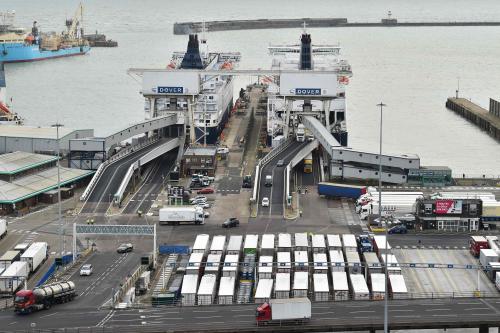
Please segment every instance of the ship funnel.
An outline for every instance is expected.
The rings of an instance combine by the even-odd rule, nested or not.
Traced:
[[[304,33],[301,37],[300,63],[300,69],[303,70],[311,70],[312,68],[312,57],[311,38],[310,34],[306,34]]]
[[[200,55],[198,36],[195,34],[191,34],[193,35],[189,35],[188,47],[181,64],[181,69],[203,69],[203,64]]]

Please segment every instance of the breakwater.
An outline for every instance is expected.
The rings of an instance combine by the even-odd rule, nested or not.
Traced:
[[[204,24],[206,31],[222,31],[241,30],[264,29],[295,28],[301,28],[305,25],[310,28],[329,27],[329,28],[340,27],[426,27],[441,26],[445,27],[460,26],[500,26],[500,21],[489,21],[437,22],[400,22],[394,18],[381,19],[380,22],[349,22],[347,18],[300,18],[296,19],[265,19],[243,20],[210,21],[202,22],[174,22],[173,33],[179,35],[201,32]]]

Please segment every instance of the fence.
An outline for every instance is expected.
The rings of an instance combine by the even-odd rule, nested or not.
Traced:
[[[160,245],[159,248],[159,254],[190,254],[191,250],[189,246],[179,245]]]

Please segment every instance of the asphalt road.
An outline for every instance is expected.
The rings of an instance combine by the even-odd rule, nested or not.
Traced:
[[[0,322],[2,322],[2,331],[29,329],[31,323],[35,323],[37,328],[78,328],[98,326],[107,331],[120,332],[163,331],[176,332],[209,331],[251,332],[256,330],[255,317],[256,304],[223,306],[197,307],[169,307],[123,310],[108,310],[98,311],[94,309],[82,307],[78,309],[70,308],[69,303],[56,306],[49,310],[22,317],[9,312],[0,313]],[[490,299],[464,299],[432,300],[393,300],[389,302],[389,328],[394,329],[456,327],[476,327],[481,323],[487,323],[493,326],[500,326],[500,300],[496,298]],[[343,302],[318,302],[312,304],[312,318],[310,322],[301,326],[273,327],[273,331],[298,331],[302,332],[322,330],[326,331],[379,328],[383,325],[384,302],[376,301],[347,301]]]

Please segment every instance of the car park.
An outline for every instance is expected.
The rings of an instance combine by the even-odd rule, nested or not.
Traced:
[[[80,276],[90,276],[92,274],[93,270],[93,266],[90,264],[85,264],[81,267],[80,272]]]
[[[123,253],[132,252],[133,249],[133,245],[130,243],[123,243],[125,244],[121,244],[117,249],[118,254],[119,253]]]
[[[268,197],[264,197],[262,200],[262,207],[269,207],[269,199]]]
[[[198,191],[197,190],[197,194],[213,194],[215,192],[213,188],[207,187],[202,189]]]
[[[223,222],[222,227],[225,228],[230,228],[235,227],[239,225],[239,220],[236,218],[232,217]]]

